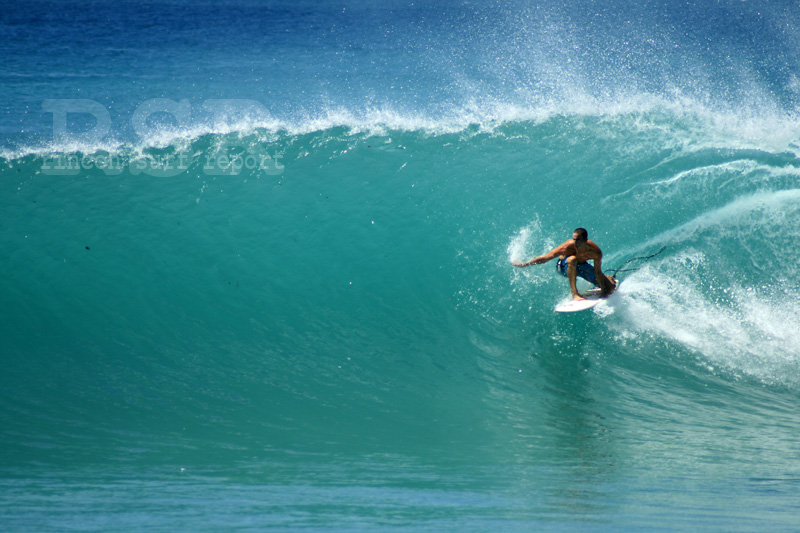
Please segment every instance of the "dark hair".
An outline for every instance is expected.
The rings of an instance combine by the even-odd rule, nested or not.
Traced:
[[[578,228],[573,231],[573,233],[578,233],[579,239],[584,241],[588,240],[588,233],[586,229],[582,228]]]

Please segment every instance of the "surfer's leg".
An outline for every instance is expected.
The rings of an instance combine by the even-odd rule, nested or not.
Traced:
[[[612,276],[608,276],[603,273],[602,278],[603,285],[599,285],[603,292],[604,296],[609,295],[616,291],[617,285],[616,279]]]
[[[567,270],[568,265],[566,263],[566,258],[562,256],[556,261],[556,270],[557,272],[565,277],[568,277]]]
[[[566,259],[567,265],[567,276],[569,280],[571,293],[572,293],[573,300],[583,300],[584,298],[578,293],[576,281],[577,277],[577,259],[575,256],[571,256]]]
[[[576,265],[577,272],[577,276],[582,278],[592,284],[598,287],[598,284],[595,275],[594,267],[586,262],[578,264]]]
[[[581,263],[576,265],[577,277],[581,277],[593,285],[602,289],[606,295],[613,293],[616,289],[616,280],[611,276],[603,274],[599,280],[596,277],[594,267],[587,263]]]

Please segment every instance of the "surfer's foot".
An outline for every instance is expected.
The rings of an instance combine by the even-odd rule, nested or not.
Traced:
[[[581,301],[587,299],[582,296],[578,294],[574,295],[573,296],[573,301]]]
[[[603,296],[608,296],[614,293],[617,289],[617,281],[614,276],[607,276],[608,280],[611,282],[611,286],[609,290],[605,290],[602,292],[604,292]]]

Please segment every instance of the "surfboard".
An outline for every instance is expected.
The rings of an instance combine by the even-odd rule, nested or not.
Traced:
[[[601,289],[597,288],[589,290],[582,294],[585,300],[570,300],[562,302],[555,307],[554,311],[558,313],[567,313],[583,311],[590,309],[600,303],[601,299]]]

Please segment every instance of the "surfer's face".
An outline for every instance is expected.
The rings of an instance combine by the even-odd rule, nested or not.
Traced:
[[[586,241],[580,239],[580,235],[576,232],[574,233],[573,234],[573,239],[575,243],[575,245],[578,250],[582,250],[586,245]]]

